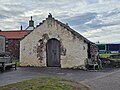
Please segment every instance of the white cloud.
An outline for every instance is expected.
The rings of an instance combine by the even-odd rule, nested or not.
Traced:
[[[82,34],[88,38],[95,37],[95,35],[99,35],[97,34],[102,32],[102,29],[95,29],[97,30],[92,30],[82,33]]]
[[[92,30],[82,33],[82,35],[83,35],[89,39],[90,40],[94,41],[95,42],[100,41],[102,43],[107,43],[105,42],[110,43],[114,43],[118,42],[119,44],[120,40],[120,32],[119,34],[120,30],[120,26],[118,25],[114,25],[116,26],[111,26],[100,28],[101,29]]]
[[[48,14],[48,13],[52,13],[54,17],[55,17],[58,19],[64,21],[62,22],[70,23],[71,26],[77,31],[81,33],[87,37],[91,40],[95,42],[95,41],[99,40],[102,42],[120,42],[119,34],[120,26],[120,0],[58,0],[60,1],[54,0],[11,0],[0,0],[0,26],[2,30],[20,29],[19,28],[20,24],[24,25],[24,28],[26,26],[30,16],[32,16],[36,23],[41,22],[42,19],[45,19]],[[115,41],[111,41],[111,37],[113,40]],[[116,40],[115,38],[116,36]]]
[[[40,10],[35,10],[31,11],[23,12],[25,13],[20,16],[26,17],[35,16],[42,15],[44,13]]]

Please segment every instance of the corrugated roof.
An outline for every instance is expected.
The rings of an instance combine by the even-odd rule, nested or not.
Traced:
[[[12,30],[10,31],[0,31],[0,35],[2,35],[6,37],[8,39],[21,39],[25,37],[27,35],[32,31],[34,30],[18,30],[14,31]]]

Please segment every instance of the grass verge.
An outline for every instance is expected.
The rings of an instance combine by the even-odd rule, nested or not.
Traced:
[[[115,54],[107,53],[105,54],[100,54],[100,57],[104,58],[108,58],[110,55],[114,55]]]
[[[20,82],[18,82],[16,83],[3,86],[0,86],[0,90],[89,90],[89,88],[79,83],[67,80],[66,80],[59,78],[37,78],[35,79],[27,80]]]
[[[101,58],[102,57],[102,58],[107,58],[110,57],[111,55],[117,55],[118,53],[105,53],[105,54],[99,54]],[[120,54],[120,53],[119,54]]]

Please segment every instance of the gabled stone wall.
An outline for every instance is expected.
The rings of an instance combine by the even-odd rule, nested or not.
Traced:
[[[61,68],[68,68],[80,66],[85,65],[85,61],[87,57],[88,59],[88,54],[87,52],[88,46],[86,42],[84,42],[84,38],[81,36],[82,37],[75,36],[69,29],[69,25],[67,29],[66,26],[65,26],[61,24],[56,20],[53,18],[48,18],[42,23],[27,36],[20,42],[20,58],[21,66],[42,66],[40,67],[46,66],[46,44],[49,39],[54,38],[60,41],[61,45]]]

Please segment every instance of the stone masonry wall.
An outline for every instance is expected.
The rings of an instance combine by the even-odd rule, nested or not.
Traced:
[[[39,26],[34,30],[20,42],[20,58],[21,66],[42,66],[40,67],[46,66],[46,46],[47,40],[52,39],[50,38],[55,38],[59,40],[61,44],[61,68],[70,68],[72,67],[84,65],[86,63],[84,63],[87,57],[88,57],[87,50],[88,48],[87,43],[85,43],[82,37],[80,38],[79,38],[75,36],[68,30],[64,27],[59,24],[58,23],[57,21],[52,18],[51,19],[47,18],[44,22],[44,23]]]

